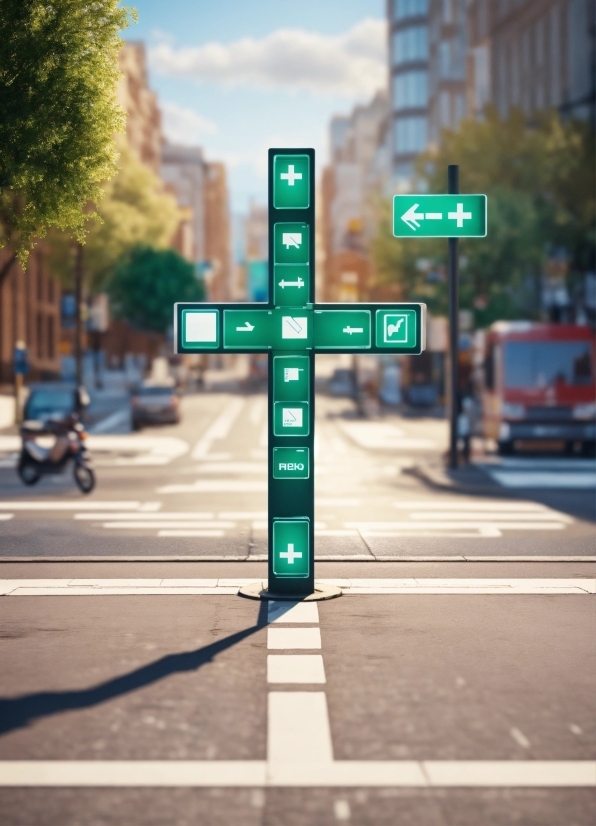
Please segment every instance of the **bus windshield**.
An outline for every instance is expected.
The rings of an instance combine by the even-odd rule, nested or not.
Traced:
[[[563,384],[571,386],[590,386],[593,382],[593,357],[591,344],[587,341],[544,341],[542,342],[506,342],[504,348],[505,386],[509,388],[540,388]]]

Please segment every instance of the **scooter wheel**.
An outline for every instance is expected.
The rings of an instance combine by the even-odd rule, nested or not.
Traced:
[[[92,469],[84,465],[75,465],[74,470],[74,476],[76,483],[81,491],[86,494],[90,493],[95,486],[95,475]]]
[[[37,467],[30,462],[23,462],[18,465],[17,472],[22,482],[26,485],[31,486],[37,483],[40,479],[41,475]]]

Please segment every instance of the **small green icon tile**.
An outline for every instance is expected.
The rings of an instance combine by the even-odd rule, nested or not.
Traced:
[[[311,308],[304,308],[289,307],[285,308],[276,308],[273,312],[272,348],[276,350],[290,350],[294,351],[312,348],[312,336],[313,312]]]
[[[277,306],[301,306],[309,301],[310,283],[309,265],[289,265],[279,264],[274,266],[274,304]]]
[[[417,318],[416,311],[412,309],[402,310],[377,310],[376,315],[376,343],[377,347],[396,351],[412,349],[416,346],[417,332]]]
[[[335,349],[344,350],[369,348],[371,344],[371,314],[369,310],[317,310],[314,314],[314,345],[316,349]]]
[[[274,401],[309,401],[310,374],[310,361],[308,356],[273,356],[273,395]]]
[[[286,436],[290,437],[303,436],[307,436],[310,430],[309,413],[309,406],[308,402],[295,402],[274,402],[274,420],[273,427],[275,436]]]
[[[196,350],[215,349],[219,347],[219,313],[218,309],[198,310],[182,310],[181,317],[181,342],[183,347],[187,349],[191,348]]]
[[[262,350],[271,349],[271,345],[273,318],[272,311],[264,310],[224,310],[224,348],[241,348],[245,350]]]
[[[310,205],[310,159],[308,155],[284,155],[275,155],[273,165],[273,174],[274,178],[273,189],[273,204],[276,209],[307,209]]]
[[[304,578],[308,577],[310,568],[309,537],[309,519],[295,519],[293,520],[273,520],[273,572],[276,576]]]
[[[278,479],[308,479],[310,471],[309,462],[309,452],[308,448],[273,448],[273,478]]]
[[[275,223],[274,228],[274,264],[309,264],[310,228],[307,223]]]

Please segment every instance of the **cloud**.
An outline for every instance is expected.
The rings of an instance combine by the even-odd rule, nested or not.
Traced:
[[[218,130],[214,122],[199,115],[192,109],[179,106],[170,102],[162,102],[160,106],[163,116],[163,122],[165,134],[171,143],[192,146],[196,145],[204,135],[216,134]]]
[[[336,95],[358,100],[369,96],[387,83],[386,42],[386,24],[384,20],[368,18],[359,22],[343,34],[331,36],[299,29],[279,29],[260,39],[244,38],[228,44],[213,42],[201,46],[176,48],[172,43],[163,40],[150,49],[150,60],[153,69],[163,74],[190,78],[201,83],[213,83],[262,89],[306,90],[319,95]]]

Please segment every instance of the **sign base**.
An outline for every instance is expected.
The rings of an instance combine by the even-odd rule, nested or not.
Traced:
[[[326,585],[315,583],[315,591],[305,596],[300,596],[273,592],[264,587],[265,582],[249,584],[239,589],[239,595],[252,599],[263,600],[278,600],[306,602],[333,599],[342,595],[342,589],[336,586]]]

